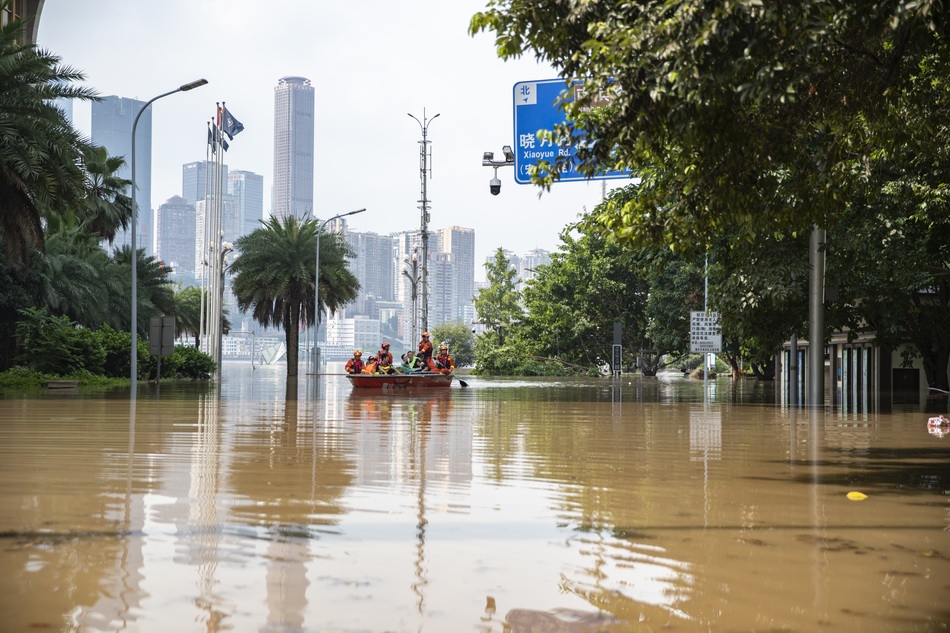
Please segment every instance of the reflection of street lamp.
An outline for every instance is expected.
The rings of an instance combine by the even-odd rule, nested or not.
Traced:
[[[416,333],[415,328],[417,308],[417,285],[419,281],[418,266],[418,260],[416,254],[417,249],[414,249],[413,256],[411,262],[408,258],[404,260],[407,266],[411,265],[412,273],[410,274],[408,270],[404,269],[401,273],[407,277],[411,285],[411,306],[412,304],[410,323],[410,343],[416,341]]]
[[[361,213],[366,211],[366,208],[360,209],[336,215],[329,218],[319,225],[316,234],[316,252],[315,275],[315,289],[314,312],[315,323],[314,326],[314,342],[311,366],[312,373],[317,374],[319,371],[319,350],[317,337],[320,320],[319,317],[320,312],[319,307],[319,279],[320,257],[320,238],[324,227],[330,222],[336,219]]]
[[[136,219],[137,215],[136,202],[136,130],[140,118],[147,108],[156,100],[180,92],[189,91],[208,83],[206,79],[199,79],[182,85],[175,89],[152,98],[141,107],[134,120],[132,128],[131,151],[131,206],[132,210],[131,223],[131,330],[132,337],[131,346],[131,395],[133,399],[136,395],[137,377],[137,270]]]
[[[422,121],[410,113],[406,113],[419,124],[423,137],[420,142],[420,170],[422,199],[419,201],[421,205],[422,275],[422,327],[424,331],[428,329],[428,224],[429,217],[428,210],[427,186],[428,158],[428,150],[427,131],[430,124],[439,114],[427,119],[424,112]]]

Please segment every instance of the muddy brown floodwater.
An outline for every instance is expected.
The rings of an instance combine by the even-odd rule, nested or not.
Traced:
[[[773,404],[771,385],[718,379],[708,386],[678,376],[658,379],[506,380],[470,377],[468,386],[423,393],[355,393],[342,376],[301,377],[296,399],[287,400],[283,367],[226,363],[221,384],[142,386],[134,402],[125,393],[3,394],[0,398],[0,631],[260,632],[403,632],[848,631],[937,631],[950,627],[950,439],[928,433],[922,408],[886,413],[795,410]]]

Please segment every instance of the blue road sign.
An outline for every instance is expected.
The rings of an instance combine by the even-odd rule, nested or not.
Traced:
[[[565,87],[564,79],[518,82],[513,87],[515,179],[518,184],[531,184],[529,169],[543,160],[552,162],[559,156],[574,156],[575,148],[554,145],[552,141],[541,139],[538,135],[538,130],[553,130],[557,124],[566,122],[565,113],[559,109],[556,103]],[[631,178],[630,171],[612,171],[589,178],[593,180]],[[561,174],[560,181],[589,180],[573,168]],[[572,85],[571,100],[583,89],[583,81],[575,81]]]

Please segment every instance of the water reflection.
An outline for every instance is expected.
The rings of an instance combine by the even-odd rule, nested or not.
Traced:
[[[918,412],[883,414],[773,408],[768,389],[684,380],[468,380],[471,387],[413,393],[354,393],[342,376],[324,376],[319,385],[305,375],[288,387],[281,368],[230,366],[216,386],[143,386],[134,405],[111,394],[0,399],[0,604],[8,630],[142,630],[478,631],[789,630],[931,630],[950,623],[944,603],[950,569],[949,444],[928,433]],[[852,489],[868,494],[864,502],[847,500]]]

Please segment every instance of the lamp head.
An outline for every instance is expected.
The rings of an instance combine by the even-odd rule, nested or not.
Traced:
[[[180,86],[179,91],[188,91],[193,89],[207,84],[208,82],[206,79],[203,78],[190,82]]]

